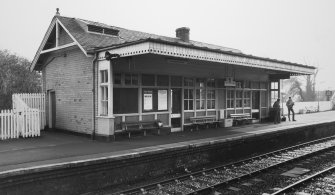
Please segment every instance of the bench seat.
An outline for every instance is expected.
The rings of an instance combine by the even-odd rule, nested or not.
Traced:
[[[230,114],[230,118],[234,119],[233,120],[233,124],[236,125],[240,125],[248,123],[248,124],[254,119],[256,118],[252,118],[250,113],[241,113],[239,114]]]
[[[157,120],[153,120],[155,121],[146,121],[128,122],[121,122],[122,131],[128,133],[128,138],[130,139],[132,131],[133,132],[143,132],[143,135],[146,136],[146,131],[149,130],[157,130],[157,134],[159,135],[160,133],[160,129],[162,126],[162,125],[161,121]]]
[[[190,121],[191,121],[193,125],[195,125],[197,130],[198,130],[198,126],[201,125],[206,125],[206,126],[211,124],[215,124],[217,128],[217,124],[220,122],[216,119],[216,116],[199,116],[197,117],[190,117]]]

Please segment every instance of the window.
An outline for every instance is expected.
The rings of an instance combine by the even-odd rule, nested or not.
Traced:
[[[193,89],[184,89],[184,110],[193,110]]]
[[[113,110],[114,114],[137,113],[138,113],[138,89],[136,88],[114,88],[113,95]]]
[[[155,75],[149,75],[143,74],[142,77],[142,85],[145,86],[155,86]]]
[[[227,108],[234,108],[234,104],[235,92],[234,90],[227,90]]]
[[[213,79],[209,79],[207,82],[207,87],[211,88],[215,88],[215,80]]]
[[[193,78],[184,78],[184,86],[189,87],[194,87]]]
[[[136,74],[125,74],[125,85],[138,85],[138,75]]]
[[[114,84],[121,84],[121,73],[115,73],[114,76]]]
[[[205,86],[205,79],[201,79],[197,78],[196,81],[195,85],[196,83],[196,87],[204,88]]]
[[[244,96],[243,98],[244,102],[244,105],[242,106],[246,107],[250,107],[251,106],[250,102],[251,102],[250,98],[251,100],[251,92],[249,91],[245,91],[243,92]]]
[[[100,115],[105,116],[109,115],[108,114],[108,80],[108,70],[101,70],[100,73],[100,104],[101,102],[100,111]]]
[[[263,89],[267,89],[266,84],[268,83],[264,82],[261,82],[260,84],[260,88]]]
[[[277,89],[278,89],[278,82],[271,82],[271,88],[272,90]]]
[[[169,76],[165,75],[158,75],[157,78],[157,86],[169,86]]]
[[[273,105],[276,100],[277,102],[277,100],[279,97],[279,92],[277,91],[271,91],[271,105]]]
[[[267,93],[265,91],[261,91],[260,96],[261,94],[261,107],[267,107],[267,99],[266,96],[267,98]]]
[[[238,90],[236,92],[236,108],[242,108],[242,91]]]
[[[251,88],[254,89],[259,89],[260,87],[260,82],[251,82]]]
[[[182,85],[182,77],[178,76],[171,76],[171,86],[174,87],[181,87]]]
[[[215,109],[215,90],[213,89],[208,89],[207,92],[207,109]]]
[[[271,87],[270,91],[271,89],[271,95],[270,93],[271,97],[271,106],[273,105],[275,101],[279,98],[279,82],[277,81],[275,82],[271,82]]]
[[[243,82],[244,84],[244,88],[251,88],[251,82],[249,81],[245,81]]]

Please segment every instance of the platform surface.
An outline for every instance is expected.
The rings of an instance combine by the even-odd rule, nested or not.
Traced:
[[[125,139],[108,142],[95,141],[84,137],[54,132],[42,132],[41,137],[35,138],[17,139],[0,141],[0,174],[4,174],[9,172],[27,169],[70,163],[76,161],[90,161],[101,158],[111,158],[124,155],[135,154],[139,152],[151,152],[168,148],[176,148],[194,144],[198,144],[220,140],[224,140],[239,139],[247,137],[251,135],[260,134],[283,130],[293,127],[306,126],[310,125],[335,121],[335,111],[322,112],[309,114],[296,115],[297,121],[287,121],[279,124],[265,123],[253,124],[226,128],[204,129],[198,131],[173,133],[169,135],[153,136],[142,136],[134,137],[129,140]]]

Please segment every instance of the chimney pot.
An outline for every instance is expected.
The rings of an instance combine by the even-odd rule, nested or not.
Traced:
[[[182,28],[177,28],[176,31],[176,37],[181,39],[182,41],[189,42],[190,38],[189,40],[190,34],[190,28],[186,27],[180,27]]]

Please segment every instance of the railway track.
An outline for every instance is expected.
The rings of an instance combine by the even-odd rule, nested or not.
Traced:
[[[312,175],[302,179],[292,184],[273,193],[270,195],[289,194],[299,194],[303,195],[322,194],[335,194],[335,165],[332,166],[324,170],[318,172]]]
[[[199,171],[191,172],[185,169],[185,174],[174,178],[131,189],[113,194],[126,195],[167,195],[176,194],[180,195],[203,194],[215,194],[217,189],[250,177],[259,173],[289,162],[292,162],[299,159],[308,157],[308,156],[329,150],[335,147],[335,136],[325,138],[283,149],[261,155],[237,162]]]

